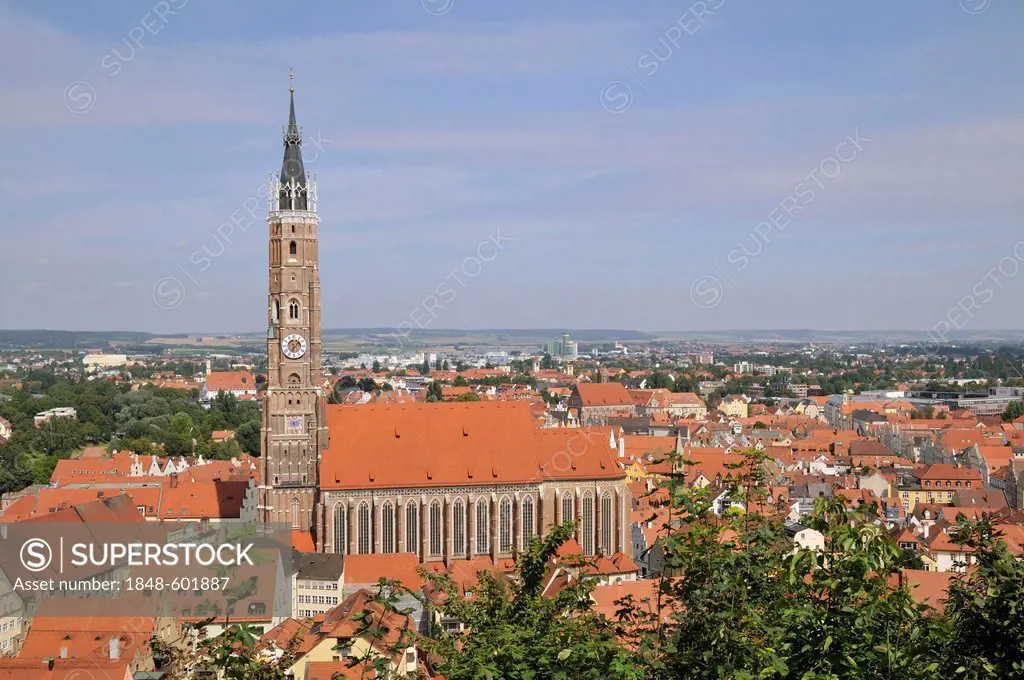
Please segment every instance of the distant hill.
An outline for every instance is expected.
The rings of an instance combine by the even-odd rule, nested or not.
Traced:
[[[68,350],[102,348],[106,347],[113,343],[144,343],[157,336],[149,333],[125,331],[75,331],[53,330],[0,330],[0,349],[21,348],[30,348],[43,350],[64,349]]]

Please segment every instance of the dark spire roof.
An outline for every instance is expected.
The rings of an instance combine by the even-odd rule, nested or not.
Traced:
[[[284,135],[284,154],[280,178],[282,186],[294,180],[301,188],[300,196],[292,204],[292,199],[283,188],[279,196],[281,209],[307,210],[307,185],[301,151],[301,135],[296,121],[294,97],[294,85],[290,86],[290,109],[288,125]],[[295,79],[292,73],[289,78]]]

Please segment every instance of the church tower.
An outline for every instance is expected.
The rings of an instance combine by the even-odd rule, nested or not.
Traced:
[[[326,396],[322,387],[320,285],[318,270],[318,217],[315,179],[306,177],[301,152],[301,129],[296,122],[293,85],[290,89],[290,115],[284,134],[284,156],[281,172],[271,178],[269,197],[269,279],[267,349],[268,377],[261,434],[261,459],[262,469],[260,515],[264,522],[284,523],[303,531],[315,530],[315,516],[319,499],[319,467],[321,452],[327,445]]]

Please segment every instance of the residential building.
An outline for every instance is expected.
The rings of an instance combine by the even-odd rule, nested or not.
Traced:
[[[616,382],[605,382],[603,383],[579,383],[575,385],[567,403],[568,409],[576,411],[578,422],[583,426],[604,425],[611,416],[636,415],[636,409],[633,399],[623,384]]]
[[[749,406],[751,399],[747,396],[743,394],[732,394],[724,397],[718,408],[721,412],[730,417],[737,418],[747,418]]]
[[[77,410],[71,407],[57,407],[38,413],[34,417],[34,423],[36,427],[40,427],[44,423],[55,418],[62,418],[77,419]]]
[[[410,617],[397,611],[390,611],[381,602],[376,602],[370,590],[362,589],[347,597],[342,603],[307,622],[289,618],[263,635],[260,640],[259,653],[269,659],[280,658],[295,640],[299,640],[294,658],[285,670],[285,675],[296,680],[331,680],[338,676],[344,677],[357,660],[387,658],[388,670],[387,677],[403,677],[416,671],[419,663],[415,640],[416,629]],[[364,627],[364,612],[375,623],[368,629]]]
[[[255,377],[250,371],[219,371],[215,372],[208,372],[201,388],[200,399],[205,402],[210,402],[219,394],[230,394],[239,399],[254,399],[257,394],[257,387]]]
[[[325,613],[341,603],[344,568],[342,556],[337,554],[296,552],[293,557],[293,570],[295,582],[292,610],[298,618],[309,618]]]

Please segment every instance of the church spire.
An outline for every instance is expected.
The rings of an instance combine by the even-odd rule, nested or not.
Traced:
[[[279,196],[281,209],[300,210],[306,210],[308,190],[301,151],[301,131],[296,121],[294,95],[294,71],[290,69],[290,108],[288,124],[284,134],[284,155],[280,179],[281,187]]]

